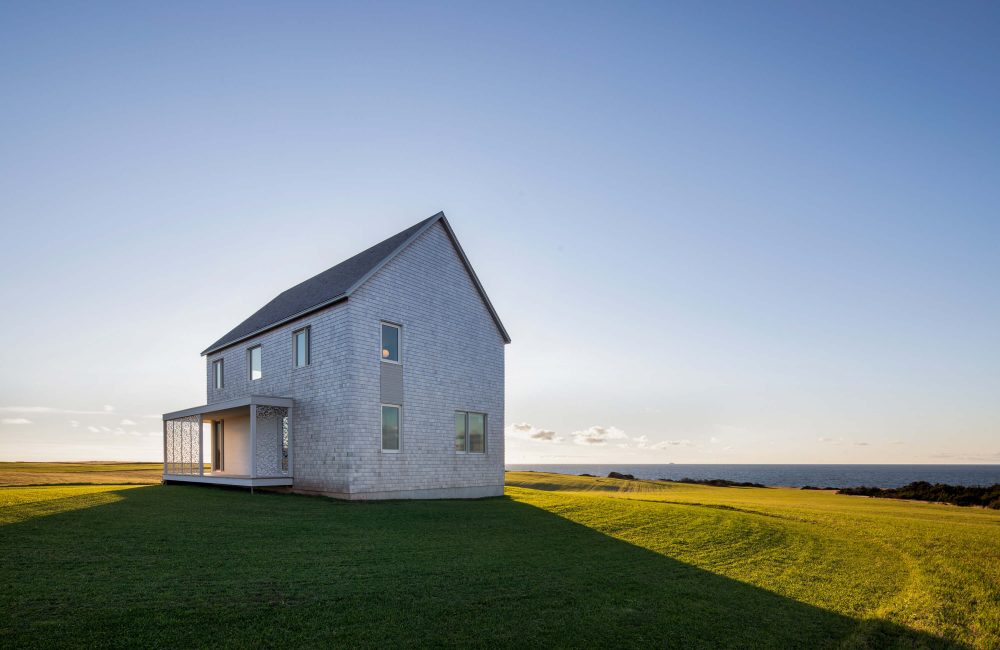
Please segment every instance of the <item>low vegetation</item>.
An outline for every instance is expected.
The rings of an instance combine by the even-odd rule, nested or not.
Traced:
[[[958,486],[946,484],[936,484],[920,481],[898,488],[856,487],[839,489],[841,494],[897,499],[916,500],[952,504],[960,506],[980,506],[1000,510],[1000,483],[988,487],[966,486]]]
[[[670,479],[662,478],[657,480],[665,482],[682,483],[689,484],[713,486],[714,487],[746,487],[763,488],[768,487],[763,484],[752,482],[740,482],[723,479],[695,479],[686,477],[679,479]]]
[[[897,500],[853,499],[830,493],[774,488],[722,489],[710,486],[523,472],[509,474],[506,497],[474,501],[347,503],[323,498],[180,486],[62,485],[0,489],[0,647],[72,647],[499,646],[554,646],[822,648],[995,648],[1000,641],[1000,512]]]

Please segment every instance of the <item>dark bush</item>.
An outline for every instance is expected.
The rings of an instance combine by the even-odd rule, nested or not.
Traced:
[[[931,484],[925,481],[918,481],[898,488],[882,488],[863,486],[840,489],[838,493],[852,495],[948,503],[960,506],[979,506],[1000,509],[1000,483],[988,487],[951,485],[947,484]]]
[[[625,474],[612,471],[608,474],[608,478],[620,479],[625,480],[636,480],[635,476],[630,474]]]
[[[763,488],[768,486],[763,484],[750,482],[738,482],[721,479],[695,479],[686,477],[681,479],[659,479],[660,481],[689,484],[705,485],[719,487],[752,487]]]

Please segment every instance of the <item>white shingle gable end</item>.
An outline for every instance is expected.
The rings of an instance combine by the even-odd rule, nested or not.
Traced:
[[[504,342],[509,344],[511,340],[496,311],[449,223],[443,212],[439,212],[395,250],[355,283],[346,293],[348,297],[367,282],[380,270],[416,241],[422,235],[438,223],[442,225],[480,296],[484,305],[490,314]]]

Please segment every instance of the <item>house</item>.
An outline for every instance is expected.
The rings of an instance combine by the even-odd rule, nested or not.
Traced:
[[[443,213],[438,213],[280,294],[201,353],[206,358],[207,404],[164,414],[164,481],[269,487],[286,486],[293,491],[351,499],[427,498],[477,498],[502,494],[504,463],[504,353],[509,337]]]

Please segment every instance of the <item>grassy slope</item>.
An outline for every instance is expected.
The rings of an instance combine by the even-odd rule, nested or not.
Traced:
[[[515,497],[521,488],[537,502],[537,490],[551,491],[543,507],[591,528],[701,568],[849,616],[889,620],[982,647],[1000,647],[1000,513],[976,508],[845,496],[832,493],[790,489],[719,488],[648,481],[624,481],[525,472],[508,474],[508,484]]]
[[[0,487],[0,647],[69,645],[270,647],[277,645],[597,645],[712,647],[945,647],[958,644],[987,648],[1000,644],[998,558],[1000,513],[786,490],[725,489],[520,473],[509,475],[508,497],[477,501],[345,503],[319,498],[174,486]]]

